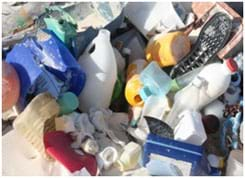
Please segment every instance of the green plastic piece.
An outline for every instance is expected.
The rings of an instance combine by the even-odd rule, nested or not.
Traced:
[[[66,12],[62,9],[58,7],[54,6],[55,7],[46,8],[47,14],[52,14],[53,11],[56,11],[60,13],[61,14],[60,17],[52,17],[52,15],[49,15],[43,19],[47,27],[47,29],[52,30],[62,42],[64,42],[68,48],[71,48],[72,44],[71,43],[75,36],[76,38],[77,32],[76,34],[77,25],[76,21]]]
[[[65,92],[67,93],[62,94],[58,99],[57,101],[60,107],[60,115],[67,114],[71,113],[72,112],[77,109],[79,105],[79,101],[77,97],[74,93],[70,92]]]
[[[122,76],[119,74],[115,84],[112,97],[111,102],[113,102],[119,98],[121,93],[123,89],[123,87]]]
[[[176,80],[177,79],[175,79],[171,81],[171,87],[170,91],[175,92],[181,89],[181,88],[178,84]]]

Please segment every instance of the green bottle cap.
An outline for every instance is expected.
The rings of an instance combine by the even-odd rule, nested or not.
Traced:
[[[76,109],[78,108],[79,104],[78,98],[77,97],[74,93],[70,92],[65,92],[67,93],[64,93],[59,97],[57,101],[60,107],[60,115],[67,114],[71,113],[72,112]]]

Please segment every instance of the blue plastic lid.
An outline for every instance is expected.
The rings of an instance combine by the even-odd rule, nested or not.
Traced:
[[[146,101],[147,98],[152,95],[152,93],[148,87],[147,86],[143,87],[140,91],[140,97],[141,97],[143,101]]]

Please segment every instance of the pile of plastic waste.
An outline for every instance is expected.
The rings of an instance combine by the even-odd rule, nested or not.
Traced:
[[[35,28],[16,39],[6,37],[3,42],[2,77],[2,123],[9,122],[13,129],[2,136],[2,149],[3,175],[87,175],[117,176],[121,175],[166,176],[243,175],[243,52],[238,43],[242,38],[242,18],[225,3],[137,2],[128,2],[119,16],[107,25],[101,28],[88,27],[84,32],[78,32],[79,24],[68,12],[58,6],[50,6],[33,21]],[[236,46],[239,51],[232,51]],[[200,10],[200,6],[207,7]]]

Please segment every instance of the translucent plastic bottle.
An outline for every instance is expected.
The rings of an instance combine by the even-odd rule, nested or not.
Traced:
[[[140,74],[140,79],[144,86],[140,91],[140,97],[145,101],[150,95],[161,96],[165,96],[169,91],[171,87],[171,79],[160,67],[155,61],[152,61]]]
[[[207,65],[193,80],[190,84],[181,90],[177,92],[174,98],[174,104],[172,108],[165,121],[168,124],[174,129],[179,122],[179,118],[177,117],[183,110],[188,109],[199,110],[216,99],[226,91],[230,83],[232,73],[234,73],[237,69],[237,65],[233,59],[225,60],[223,64],[219,63],[215,63]]]
[[[176,78],[172,80],[171,85],[171,91],[177,91],[183,88],[189,84],[195,77],[196,76],[198,75],[203,68],[204,67],[200,67],[195,69],[194,70],[184,74],[184,75],[177,77]]]

